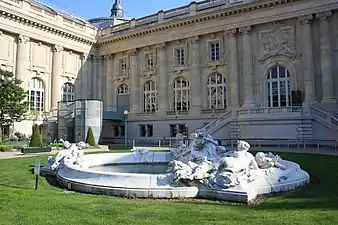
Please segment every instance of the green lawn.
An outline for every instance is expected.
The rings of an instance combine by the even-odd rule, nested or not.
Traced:
[[[60,189],[50,185],[41,177],[38,191],[34,190],[35,179],[31,171],[34,162],[37,157],[0,160],[0,225],[18,225],[22,224],[33,225],[49,225],[74,224],[78,225],[101,224],[152,224],[160,225],[173,224],[182,225],[197,224],[201,225],[210,224],[251,224],[255,225],[306,224],[324,224],[333,225],[338,224],[338,157],[318,155],[292,154],[279,154],[283,157],[300,163],[304,169],[310,173],[312,180],[312,184],[304,190],[274,197],[266,197],[262,203],[254,206],[239,205],[221,202],[198,200],[136,200],[76,193],[67,193]],[[38,156],[46,163],[46,156]]]

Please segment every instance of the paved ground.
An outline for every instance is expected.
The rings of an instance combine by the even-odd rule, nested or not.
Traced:
[[[259,151],[270,152],[268,151],[275,152],[283,152],[302,153],[318,154],[331,155],[338,156],[338,149],[334,149],[320,148],[321,149],[313,148],[251,148],[251,150],[255,151]],[[24,154],[20,152],[0,152],[0,159],[16,158],[25,157],[30,157],[40,155],[53,155],[58,153],[58,150],[53,150],[53,151],[45,153]],[[84,151],[87,152],[109,151],[110,150],[103,149],[88,149]],[[168,148],[150,148],[148,149],[155,150],[164,150]],[[143,147],[138,147],[138,148],[142,148]]]
[[[51,152],[35,153],[28,154],[24,154],[19,151],[1,152],[0,153],[0,159],[17,158],[26,157],[30,157],[40,155],[52,155],[57,154],[59,150],[52,150]],[[99,149],[87,149],[89,150],[85,150],[85,152],[96,152],[107,151],[109,150]]]

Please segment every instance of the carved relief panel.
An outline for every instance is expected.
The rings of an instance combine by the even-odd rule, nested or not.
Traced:
[[[45,73],[49,73],[50,72],[51,64],[51,50],[50,46],[45,45],[41,42],[31,42],[30,60],[31,62],[31,70],[39,73],[41,72]]]
[[[0,64],[5,65],[13,65],[15,57],[14,58],[15,50],[15,38],[0,31]]]
[[[76,77],[80,67],[81,60],[80,55],[77,54],[71,51],[65,51],[64,54],[64,64],[63,62],[64,68],[64,76],[72,78],[74,78]]]
[[[291,59],[296,57],[297,53],[295,35],[295,30],[294,25],[288,25],[277,23],[272,23],[267,30],[261,31],[259,33],[259,45],[260,47],[258,59],[261,63],[268,59],[278,56],[285,56],[291,58]]]

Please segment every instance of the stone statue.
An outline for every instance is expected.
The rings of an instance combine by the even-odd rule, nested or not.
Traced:
[[[76,145],[75,144],[71,144],[67,141],[62,140],[61,138],[60,141],[64,146],[64,150],[59,151],[56,157],[54,158],[51,156],[48,157],[48,162],[52,170],[56,170],[60,167],[59,166],[64,164],[65,163],[69,163],[75,165],[83,166],[83,158],[84,152],[78,149]]]
[[[274,167],[284,170],[287,168],[282,164],[278,162],[279,158],[279,157],[277,154],[276,156],[269,154],[271,156],[269,156],[262,152],[258,152],[255,157],[255,159],[257,163],[259,168],[262,169],[266,169]]]
[[[153,152],[152,152],[147,149],[142,148],[138,148],[133,154],[134,159],[138,162],[151,162],[153,160],[153,156],[154,156]]]

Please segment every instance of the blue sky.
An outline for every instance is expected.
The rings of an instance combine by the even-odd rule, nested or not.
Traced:
[[[81,18],[86,19],[104,16],[109,16],[111,7],[115,0],[40,0],[43,2],[69,13],[73,13],[77,16]],[[136,18],[141,17],[158,12],[160,10],[165,10],[189,4],[193,0],[120,0],[124,8],[126,18]]]

